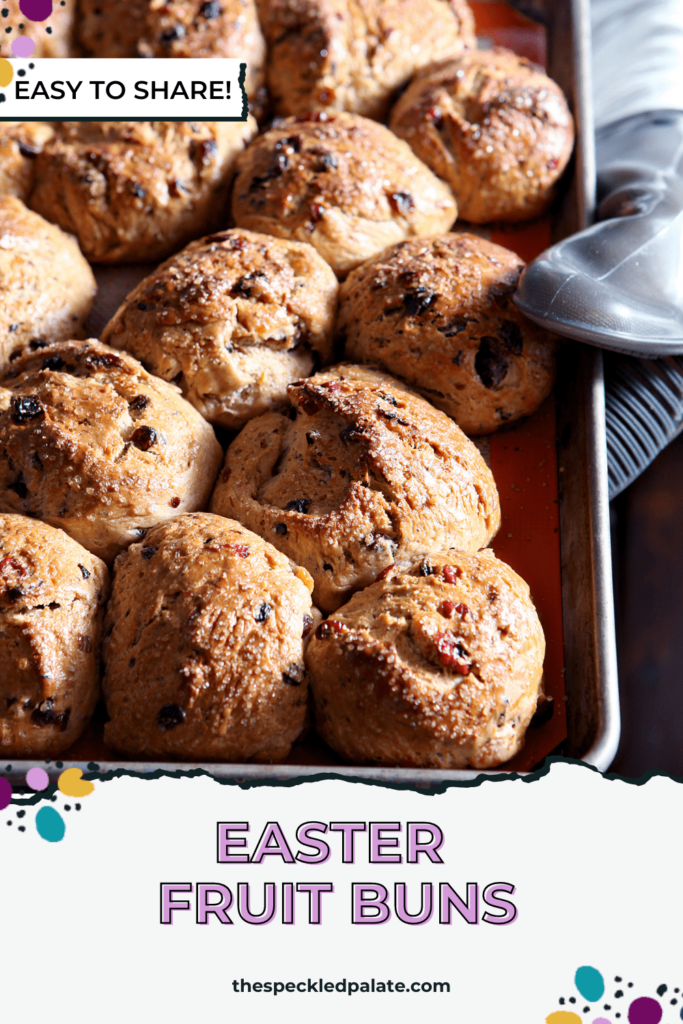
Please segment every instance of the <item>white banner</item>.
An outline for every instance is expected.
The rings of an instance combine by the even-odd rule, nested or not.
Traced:
[[[60,780],[61,791],[13,795],[0,815],[3,1019],[71,1024],[74,1020],[176,1022],[298,1020],[312,1015],[328,1022],[433,1019],[462,1024],[674,1024],[681,1019],[683,981],[676,928],[683,911],[683,891],[679,883],[683,788],[665,777],[640,785],[605,778],[578,764],[554,763],[546,776],[530,782],[505,778],[434,794],[335,780],[247,788],[220,784],[207,777],[146,779],[123,777],[85,787],[76,768]]]
[[[246,65],[237,59],[168,58],[149,60],[118,58],[114,60],[2,58],[0,72],[1,120],[35,121],[42,120],[247,120],[247,100],[243,85]]]

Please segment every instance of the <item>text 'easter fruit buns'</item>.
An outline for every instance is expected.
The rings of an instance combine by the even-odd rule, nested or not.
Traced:
[[[389,376],[370,368],[344,364],[289,386],[293,418],[273,412],[249,421],[230,447],[210,505],[213,512],[240,520],[309,571],[315,582],[314,601],[325,612],[339,607],[356,590],[373,582],[378,574],[394,564],[404,569],[414,559],[451,545],[472,552],[488,544],[500,525],[500,505],[493,477],[476,447],[447,416]]]
[[[573,119],[562,91],[539,67],[510,51],[499,48],[492,50],[470,50],[455,60],[441,62],[417,75],[391,112],[391,129],[408,141],[417,155],[453,188],[461,219],[477,223],[526,220],[544,214],[554,196],[554,187],[571,155],[574,138]]]
[[[238,171],[233,190],[232,211],[236,225],[252,230],[311,243],[341,277],[391,244],[410,237],[429,235],[450,229],[457,212],[450,188],[416,157],[408,145],[381,124],[355,114],[321,112],[276,121],[273,126],[255,139],[238,160]]]
[[[142,543],[134,544],[116,560],[112,599],[108,608],[103,689],[111,721],[105,727],[105,743],[127,753],[198,760],[273,761],[284,759],[307,722],[308,686],[304,664],[304,647],[320,616],[311,603],[312,582],[308,574],[267,543],[236,522],[208,514],[184,515],[151,531]]]
[[[79,336],[91,308],[96,291],[96,283],[91,268],[81,253],[74,238],[29,209],[16,197],[0,197],[0,371],[6,369],[11,359],[28,345],[38,348],[52,342]]]
[[[547,332],[522,316],[511,299],[525,264],[515,253],[477,236],[462,232],[400,243],[361,265],[349,275],[341,287],[337,333],[348,358],[378,365],[415,387],[423,396],[452,417],[468,435],[487,433],[535,411],[550,392],[554,381],[556,343]]]
[[[210,422],[232,428],[241,427],[247,419],[279,405],[288,405],[286,389],[289,383],[312,372],[315,363],[330,362],[338,284],[333,271],[311,245],[235,229],[195,241],[143,280],[132,292],[103,331],[102,341],[129,351],[156,375],[179,384],[185,396]]]
[[[282,115],[303,114],[316,109],[346,110],[384,121],[394,93],[407,83],[416,69],[476,45],[472,12],[464,0],[289,0],[259,0],[259,14],[269,46],[268,86],[276,114]]]
[[[59,529],[19,515],[0,514],[0,756],[37,758],[57,756],[79,737],[93,713],[99,694],[99,657],[104,607],[109,591],[109,575],[105,564]]]
[[[318,627],[307,652],[318,732],[336,751],[351,762],[438,768],[492,768],[511,758],[523,746],[524,734],[536,708],[546,642],[525,582],[488,550],[469,555],[454,551],[441,552],[403,572],[390,571],[385,578],[352,597],[347,604]]]
[[[182,396],[175,386],[151,375],[131,356],[93,340],[62,342],[19,358],[0,380],[0,511],[21,513],[39,518],[61,528],[94,553],[108,561],[150,527],[179,514],[205,508],[223,455],[212,428]]]
[[[165,258],[194,238],[222,225],[236,158],[257,130],[252,117],[245,122],[63,122],[57,135],[46,144],[36,161],[36,184],[29,203],[38,213],[76,235],[84,255],[93,263],[142,262]]]

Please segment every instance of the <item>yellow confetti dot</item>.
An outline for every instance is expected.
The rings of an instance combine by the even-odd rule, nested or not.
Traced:
[[[9,86],[14,76],[13,68],[9,60],[0,57],[0,87],[5,87]]]
[[[581,1024],[581,1017],[573,1012],[561,1010],[551,1013],[546,1019],[546,1024]]]
[[[84,797],[92,793],[94,789],[93,783],[82,779],[82,769],[74,767],[64,770],[60,775],[58,781],[58,787],[61,793],[66,796],[75,797]]]

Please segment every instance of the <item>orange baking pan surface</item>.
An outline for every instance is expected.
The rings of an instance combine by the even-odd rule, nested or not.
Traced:
[[[489,436],[487,456],[501,496],[502,526],[492,545],[495,553],[527,581],[544,629],[547,645],[544,673],[544,693],[553,700],[553,713],[548,722],[528,729],[525,747],[503,770],[531,770],[566,738],[566,716],[564,678],[555,417],[555,404],[552,395],[534,415],[518,425]],[[543,28],[497,0],[471,2],[482,44],[503,45],[543,65],[545,56],[545,34]],[[486,232],[493,241],[517,252],[527,262],[550,245],[550,226],[548,220]],[[62,760],[126,761],[121,756],[105,748],[102,740],[103,714],[101,708],[87,733],[62,756]],[[285,764],[333,766],[341,763],[334,753],[312,734],[302,743],[295,745]]]

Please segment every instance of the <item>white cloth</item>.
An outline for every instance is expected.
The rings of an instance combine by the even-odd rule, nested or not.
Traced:
[[[683,110],[683,0],[591,0],[592,30],[592,62],[595,127],[599,128],[625,117],[651,110],[666,109]]]

